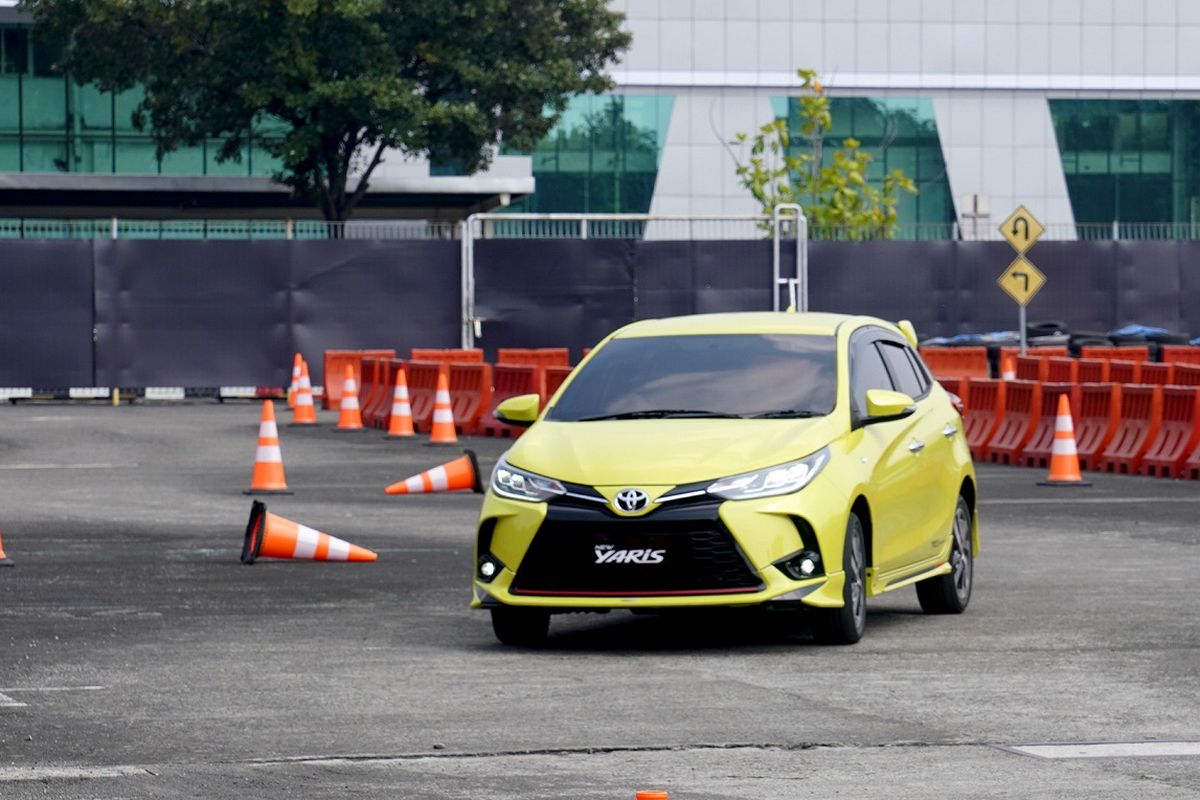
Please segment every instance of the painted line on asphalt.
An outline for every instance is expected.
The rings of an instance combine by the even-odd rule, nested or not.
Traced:
[[[45,692],[97,691],[104,690],[108,687],[96,685],[86,685],[82,686],[48,687],[18,687],[0,688],[0,693]]]
[[[71,780],[141,776],[147,776],[155,774],[143,767],[132,766],[85,767],[80,766],[64,766],[60,767],[0,767],[0,782],[63,780]]]
[[[27,707],[27,704],[18,701],[1,692],[0,693],[0,708],[20,708]]]
[[[980,506],[1089,504],[1142,504],[1146,503],[1179,504],[1200,504],[1200,497],[1135,497],[1131,498],[1117,497],[1072,497],[1065,495],[1059,495],[1055,497],[1019,499],[1006,498],[1002,499],[984,499],[977,501]]]
[[[100,469],[129,468],[136,468],[137,464],[92,463],[94,464],[14,464],[0,465],[0,470],[20,471],[47,470]]]
[[[1015,753],[1047,759],[1127,758],[1185,756],[1200,756],[1200,741],[1166,741],[1160,742],[1099,743],[1089,744],[1058,744],[1007,746],[1001,748]]]

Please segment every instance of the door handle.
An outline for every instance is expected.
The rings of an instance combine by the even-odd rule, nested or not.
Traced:
[[[921,441],[915,440],[908,446],[909,451],[915,455],[920,453],[925,447],[925,443]]]
[[[948,438],[952,438],[958,432],[958,428],[952,424],[947,424],[943,431],[943,435]]]

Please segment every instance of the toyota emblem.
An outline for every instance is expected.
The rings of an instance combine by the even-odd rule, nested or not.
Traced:
[[[614,498],[614,507],[617,511],[625,513],[633,513],[641,510],[645,508],[649,500],[648,496],[644,491],[634,488],[631,488],[620,491]]]

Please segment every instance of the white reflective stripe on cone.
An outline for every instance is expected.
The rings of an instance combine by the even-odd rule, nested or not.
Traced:
[[[449,406],[451,402],[450,396],[448,391],[437,391],[435,398],[435,405],[442,405]]]
[[[405,488],[411,493],[420,493],[425,491],[423,482],[420,475],[405,479]]]
[[[438,423],[453,423],[453,412],[449,409],[436,409],[433,415],[433,422]]]
[[[296,405],[310,406],[314,405],[311,393],[307,391],[301,391],[296,396]]]
[[[278,430],[276,422],[272,421],[263,421],[260,424],[259,438],[265,438],[278,439]]]
[[[409,394],[406,386],[401,386],[396,389],[394,393],[394,399],[397,401],[409,401]]]
[[[311,559],[314,555],[321,535],[319,532],[304,525],[298,525],[295,548],[294,547],[293,558],[307,558]]]
[[[329,541],[327,555],[327,559],[333,561],[346,561],[349,555],[350,547],[348,542],[332,537],[328,537]]]
[[[1053,443],[1051,453],[1053,455],[1077,455],[1076,445],[1073,439],[1058,439],[1056,438]]]
[[[257,447],[256,458],[256,462],[282,462],[280,446],[276,445],[261,445]]]
[[[345,382],[343,389],[343,392],[352,393],[357,393],[357,386],[353,379]]]
[[[342,408],[346,410],[358,410],[359,407],[357,395],[345,394],[344,393],[342,401]]]
[[[411,408],[407,402],[402,402],[398,403],[394,403],[392,409],[392,414],[400,416],[411,416]]]
[[[1073,432],[1072,418],[1063,416],[1065,417],[1056,417],[1055,428],[1056,432]]]
[[[448,476],[443,466],[439,466],[428,471],[432,490],[437,491],[446,490],[448,487]]]

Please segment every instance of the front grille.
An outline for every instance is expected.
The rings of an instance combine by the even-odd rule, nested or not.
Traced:
[[[755,592],[762,588],[762,582],[716,514],[717,504],[678,510],[660,509],[644,517],[633,519],[616,518],[603,510],[552,506],[519,566],[511,589],[515,594],[581,596],[601,596],[714,594]],[[597,561],[602,553],[622,553],[627,557],[641,550],[637,561]]]

